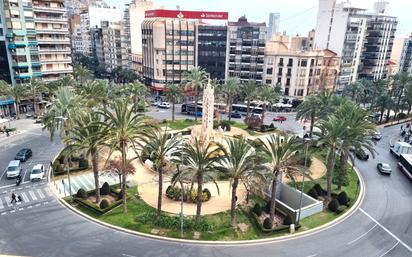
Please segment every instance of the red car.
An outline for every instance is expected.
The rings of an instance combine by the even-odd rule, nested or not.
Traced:
[[[284,116],[277,116],[273,118],[273,121],[278,121],[282,122],[287,120],[288,119]]]

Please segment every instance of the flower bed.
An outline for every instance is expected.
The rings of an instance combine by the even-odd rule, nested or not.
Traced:
[[[170,199],[176,201],[181,201],[182,193],[182,189],[179,187],[170,185],[166,190],[166,196]],[[186,187],[188,188],[184,188],[183,197],[183,201],[186,202],[196,203],[197,201],[197,190],[195,189],[190,190],[190,188]],[[202,202],[206,202],[210,200],[211,198],[211,194],[210,192],[207,188],[202,190]]]

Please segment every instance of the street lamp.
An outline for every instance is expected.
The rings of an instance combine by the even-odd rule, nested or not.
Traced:
[[[305,178],[305,174],[307,171],[307,158],[308,153],[309,141],[307,141],[306,144],[305,151],[305,155],[304,168],[302,174],[302,181],[300,197],[299,206],[298,219],[297,223],[298,225],[300,224],[301,214],[302,206],[303,196],[304,186]]]
[[[71,181],[70,176],[70,168],[71,158],[69,157],[66,158],[67,166],[67,172],[69,187],[69,193],[71,200],[72,198]],[[61,116],[57,116],[59,117],[55,117],[55,119],[60,120],[62,120],[64,123],[68,118]]]

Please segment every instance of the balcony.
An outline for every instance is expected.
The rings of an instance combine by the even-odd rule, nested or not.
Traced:
[[[46,28],[47,29],[40,28],[36,28],[37,33],[40,34],[57,34],[68,35],[69,33],[69,32],[67,28],[62,29],[58,29]]]
[[[63,53],[70,54],[71,52],[70,48],[55,49],[51,48],[41,48],[39,51],[40,54],[46,54],[50,53],[52,54],[59,53]]]
[[[42,12],[53,13],[64,14],[65,12],[65,8],[61,8],[53,7],[54,8],[43,6],[33,6],[33,11],[36,12]]]
[[[61,69],[51,70],[53,69],[49,70],[43,70],[41,71],[43,75],[47,75],[60,74],[66,74],[71,73],[73,72],[72,68],[69,68],[65,69]]]
[[[72,59],[70,58],[59,58],[57,59],[42,59],[40,60],[42,64],[46,64],[61,63],[71,63]]]
[[[45,23],[49,24],[53,23],[66,24],[68,23],[68,19],[66,18],[49,17],[37,17],[34,19],[36,23]]]
[[[38,43],[41,44],[70,44],[70,40],[68,38],[64,39],[60,39],[46,38],[38,38]]]

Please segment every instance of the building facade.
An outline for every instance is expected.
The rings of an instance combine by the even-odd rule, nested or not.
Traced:
[[[207,25],[200,24],[198,27],[197,40],[197,66],[203,68],[208,73],[212,79],[216,79],[221,81],[225,80],[226,62],[226,52],[228,43],[227,30],[227,26],[223,26]]]
[[[269,16],[269,21],[267,31],[267,38],[268,40],[272,40],[275,35],[279,32],[280,18],[280,13],[270,13]]]
[[[347,2],[338,3],[338,0],[319,0],[319,7],[314,45],[315,49],[329,49],[337,53],[341,58],[341,63],[340,74],[337,83],[339,92],[346,86],[360,78],[364,78],[372,80],[385,79],[388,75],[388,69],[387,65],[391,55],[392,46],[397,24],[396,18],[384,14],[383,8],[387,6],[378,5],[376,8],[380,12],[368,13],[366,9],[356,7]]]
[[[265,23],[255,23],[249,22],[243,15],[235,22],[228,22],[228,29],[229,41],[228,56],[226,66],[226,78],[231,77],[236,77],[240,78],[241,82],[246,82],[250,80],[256,81],[259,85],[263,83],[263,73],[265,54],[265,49],[267,33],[267,28]]]
[[[10,84],[11,82],[12,84],[11,62],[11,57],[8,50],[7,49],[7,42],[6,38],[7,28],[4,10],[4,8],[0,8],[0,80],[3,80]],[[4,6],[4,4],[3,0],[0,0],[0,6]]]
[[[117,67],[121,67],[130,68],[131,64],[131,58],[129,49],[129,44],[124,28],[124,22],[114,22],[102,21],[101,25],[102,37],[102,44],[104,64],[107,71],[113,71]]]
[[[403,44],[399,66],[399,71],[404,72],[408,72],[406,73],[412,74],[412,35],[408,38],[403,40]]]
[[[337,54],[329,50],[311,50],[303,51],[291,48],[289,42],[283,37],[278,37],[274,40],[267,43],[265,55],[264,83],[274,86],[280,86],[285,97],[302,98],[312,93],[324,90],[331,91],[335,91],[335,86],[339,71],[340,59]]]
[[[214,12],[199,12],[175,10],[152,10],[145,13],[146,18],[142,24],[142,36],[143,56],[142,63],[143,79],[146,85],[150,86],[153,91],[164,91],[166,84],[180,84],[184,77],[184,73],[188,71],[199,64],[200,55],[208,54],[213,55],[217,53],[222,56],[222,37],[219,33],[217,28],[207,27],[199,28],[204,25],[198,21],[208,19],[223,20],[227,20],[228,13]],[[204,67],[221,78],[221,68],[215,68],[216,62],[220,62],[222,58],[212,61],[207,57],[200,62],[207,67]],[[207,45],[205,38],[214,38],[216,42],[216,46]],[[199,29],[202,31],[201,41],[201,45],[198,45],[199,39]],[[209,30],[209,35],[205,32]]]

